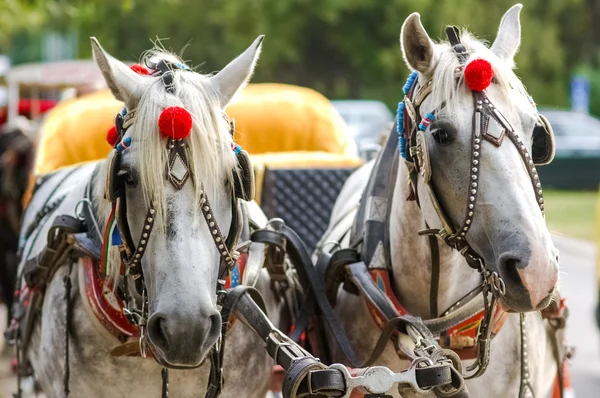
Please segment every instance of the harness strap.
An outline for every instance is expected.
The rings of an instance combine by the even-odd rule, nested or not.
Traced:
[[[355,387],[349,386],[343,371],[333,367],[328,368],[274,327],[260,307],[260,299],[258,304],[252,299],[260,295],[254,288],[239,286],[228,291],[226,299],[235,304],[232,307],[241,320],[258,334],[265,341],[269,355],[286,370],[282,391],[284,398],[296,398],[321,396],[330,397],[336,397],[347,396],[348,390]],[[426,367],[415,367],[417,385],[423,389],[447,385],[453,377],[448,363]]]
[[[69,243],[67,235],[81,232],[85,230],[81,221],[69,215],[61,215],[56,217],[47,234],[47,245],[39,255],[26,261],[23,274],[28,287],[36,289],[42,289],[52,277],[60,265],[62,265],[61,260],[65,258],[70,254],[72,247]]]
[[[27,285],[31,289],[32,293],[29,304],[22,314],[17,326],[18,330],[7,329],[7,336],[13,338],[16,333],[21,352],[27,353],[34,322],[43,299],[43,292],[46,285],[51,279],[58,269],[68,258],[79,255],[75,247],[71,245],[73,234],[82,230],[83,226],[81,221],[70,216],[64,215],[56,217],[48,232],[47,245],[39,255],[27,261],[24,266],[23,275]]]
[[[288,254],[292,263],[296,266],[302,285],[307,286],[306,293],[306,297],[315,296],[314,300],[319,305],[322,315],[345,355],[349,360],[353,367],[361,367],[366,365],[359,366],[360,362],[353,349],[346,335],[345,331],[340,325],[332,307],[326,297],[322,280],[313,266],[304,243],[294,231],[283,224],[279,231],[264,231],[260,230],[253,233],[251,239],[258,242],[264,243],[268,243],[276,245],[282,241],[286,243],[279,248]],[[323,252],[317,262],[328,262],[330,258],[329,254]],[[281,238],[276,240],[270,239],[271,235],[280,235]],[[309,306],[304,306],[308,310]]]
[[[430,316],[434,319],[438,317],[438,303],[437,303],[439,287],[440,269],[440,258],[439,247],[437,237],[433,235],[429,235],[428,238],[429,238],[431,257],[431,271],[430,294]]]
[[[413,337],[415,330],[428,345],[441,350],[431,333],[420,319],[407,315],[395,316],[391,313],[390,319],[384,328],[371,355],[364,361],[359,360],[344,330],[341,326],[331,305],[327,298],[322,277],[319,271],[328,264],[331,259],[331,254],[321,251],[317,263],[317,267],[313,267],[306,248],[296,232],[282,223],[278,231],[266,231],[271,235],[279,233],[284,237],[285,246],[280,248],[285,251],[296,268],[300,276],[304,274],[304,279],[309,282],[306,299],[313,295],[323,318],[353,368],[361,368],[372,365],[380,356],[386,348],[392,334],[399,332]],[[349,264],[348,269],[357,268],[365,272],[350,272],[351,275],[356,277],[353,282],[366,279],[374,286],[364,262]],[[464,382],[461,377],[453,377],[453,386],[459,393],[463,391]],[[262,239],[263,235],[260,230],[252,234],[252,240],[264,243],[271,243]],[[418,346],[414,346],[411,358],[417,358]],[[375,286],[378,294],[387,300],[386,296]],[[408,348],[400,346],[408,352]],[[275,240],[282,242],[281,238]]]

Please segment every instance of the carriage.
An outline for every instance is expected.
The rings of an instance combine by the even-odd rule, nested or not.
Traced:
[[[48,63],[32,63],[18,65],[10,68],[0,83],[7,92],[7,103],[0,106],[0,172],[2,184],[0,186],[0,202],[3,210],[0,219],[0,279],[2,283],[2,300],[10,310],[13,296],[13,286],[16,276],[16,255],[20,220],[23,210],[22,199],[25,194],[29,179],[29,169],[34,157],[38,127],[45,114],[49,111],[60,101],[105,86],[101,73],[93,60],[79,60]]]
[[[556,292],[557,262],[543,217],[544,202],[535,166],[551,161],[553,150],[552,132],[501,57],[513,57],[517,47],[519,5],[508,10],[491,50],[451,26],[447,31],[450,44],[434,48],[415,13],[406,20],[401,37],[406,62],[414,71],[406,85],[395,128],[375,161],[362,166],[362,160],[350,155],[334,115],[324,129],[303,126],[313,108],[319,122],[332,107],[321,96],[305,91],[304,105],[296,87],[264,85],[244,86],[251,75],[262,44],[262,36],[218,74],[208,77],[195,74],[180,59],[160,51],[149,53],[145,64],[128,67],[108,55],[93,38],[93,53],[115,98],[106,105],[116,117],[108,131],[83,136],[80,131],[58,142],[52,129],[44,129],[36,167],[40,173],[23,223],[21,281],[17,314],[8,336],[21,352],[19,371],[31,375],[35,368],[46,391],[53,396],[76,394],[136,395],[157,391],[185,395],[204,386],[207,396],[263,396],[272,371],[265,350],[285,371],[280,385],[283,396],[350,396],[355,389],[370,397],[412,396],[469,397],[465,379],[472,379],[469,389],[502,397],[510,390],[525,398],[553,390],[560,395],[565,375],[565,344],[560,338],[567,317]],[[494,200],[515,203],[518,213],[503,205],[504,214],[486,214],[492,191],[479,163],[483,146],[492,160],[516,167],[512,175],[500,167],[486,170],[498,181],[512,176],[528,196],[508,185]],[[453,142],[471,154],[464,159],[468,186],[458,202],[440,201],[440,187],[452,192],[464,182],[457,161],[440,166],[440,157],[429,157],[463,131],[469,135]],[[457,106],[448,99],[466,95],[472,103],[459,131],[435,117],[445,113],[426,100],[438,100],[442,108]],[[505,353],[515,377],[498,387],[489,383],[507,364],[489,357],[508,345],[515,349]],[[45,123],[64,135],[71,115],[96,125],[84,110],[73,112],[65,105],[62,118]],[[423,80],[436,51],[450,64],[432,80]],[[87,377],[92,366],[96,375],[108,369],[128,373],[136,382]],[[502,217],[519,218],[523,223],[497,228]],[[527,104],[508,114],[507,98]],[[529,363],[529,354],[541,358],[550,349],[556,352],[542,362]],[[269,132],[253,127],[253,119],[273,125]],[[423,300],[423,279],[428,279],[431,300]],[[277,110],[277,103],[285,102],[298,112]],[[270,146],[267,154],[252,146],[262,141]],[[82,147],[101,154],[82,159]],[[490,244],[500,259],[487,259]],[[475,212],[489,222],[474,224]],[[497,87],[518,91],[512,98]],[[97,349],[81,350],[82,340]],[[440,93],[439,87],[452,88],[451,93]],[[228,369],[227,383],[223,384],[223,369]],[[450,211],[465,219],[451,220]],[[82,145],[69,151],[66,144]],[[482,235],[494,240],[481,243]]]

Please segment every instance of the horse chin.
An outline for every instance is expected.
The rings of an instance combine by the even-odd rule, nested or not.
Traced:
[[[150,343],[149,346],[151,352],[156,361],[163,367],[170,369],[177,370],[188,370],[198,368],[202,366],[206,361],[209,356],[205,353],[199,363],[190,364],[184,363],[175,363],[168,360],[163,352],[159,349]]]
[[[497,297],[497,302],[500,309],[506,312],[511,313],[523,313],[527,312],[540,311],[544,309],[550,305],[554,296],[554,291],[552,291],[539,303],[537,307],[533,307],[529,300],[512,300],[508,297],[504,296]]]

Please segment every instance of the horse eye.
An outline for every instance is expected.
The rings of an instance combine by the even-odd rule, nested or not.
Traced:
[[[440,144],[444,144],[449,142],[449,136],[447,132],[443,129],[434,129],[436,130],[432,131],[432,135],[435,141]]]
[[[123,178],[123,181],[128,185],[133,186],[137,185],[137,179],[136,174],[133,170],[129,170],[125,169],[124,170],[120,170],[117,174],[117,176]]]

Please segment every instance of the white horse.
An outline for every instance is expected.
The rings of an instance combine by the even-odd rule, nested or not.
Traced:
[[[147,324],[142,330],[145,348],[155,359],[110,355],[114,347],[131,348],[139,355],[138,342],[124,346],[97,321],[86,296],[82,262],[75,263],[71,271],[64,258],[46,287],[41,311],[35,319],[29,347],[25,353],[44,392],[50,397],[64,397],[65,348],[69,347],[70,392],[72,397],[159,397],[162,368],[179,369],[169,372],[169,397],[200,397],[205,395],[211,364],[209,354],[220,341],[222,320],[217,303],[217,281],[221,263],[230,261],[236,247],[223,248],[223,243],[236,231],[237,223],[229,230],[235,210],[233,196],[238,161],[229,124],[222,114],[225,107],[250,78],[260,53],[262,35],[242,54],[213,77],[192,72],[178,57],[161,50],[148,51],[146,62],[155,72],[148,75],[137,73],[105,52],[96,40],[92,39],[94,57],[115,97],[125,103],[127,113],[122,136],[107,160],[75,166],[54,173],[37,189],[24,217],[23,232],[34,225],[23,245],[24,258],[19,271],[47,245],[46,237],[53,220],[60,215],[78,216],[86,204],[82,200],[89,191],[96,226],[87,225],[93,230],[109,231],[106,239],[107,280],[128,281],[126,292],[132,297],[133,308],[147,312]],[[223,396],[264,397],[268,389],[273,364],[259,338],[240,322],[235,322],[228,333],[223,367],[225,380]],[[111,196],[122,189],[118,205],[125,212],[117,222],[118,233],[111,234],[107,224],[111,218]],[[274,311],[275,299],[268,283],[268,275],[262,273],[257,286],[265,298],[269,309]],[[120,278],[121,261],[117,235],[128,245],[125,255],[129,276]],[[70,296],[71,324],[66,331],[65,279],[70,277],[72,288]],[[260,226],[267,222],[255,202],[249,202],[251,216]],[[167,139],[160,134],[182,134],[190,133],[183,140]],[[178,107],[178,115],[165,115],[170,107]],[[121,161],[111,164],[111,159],[118,155]],[[131,240],[127,242],[125,228],[129,229]],[[65,346],[65,333],[69,335],[69,346]],[[85,135],[85,121],[80,132]]]
[[[421,172],[417,173],[415,193],[409,184],[410,165],[399,158],[396,181],[387,198],[389,223],[386,233],[389,238],[389,254],[375,252],[370,267],[381,267],[376,262],[386,258],[391,260],[390,285],[400,304],[411,314],[427,320],[438,316],[483,284],[482,274],[469,267],[463,255],[447,245],[439,237],[439,279],[433,273],[430,240],[416,232],[430,228],[437,231],[444,228],[431,197],[436,197],[452,228],[482,260],[488,269],[497,273],[504,282],[506,292],[498,298],[500,308],[508,311],[504,324],[492,341],[489,365],[484,375],[466,382],[472,397],[517,397],[520,391],[522,362],[529,360],[523,374],[536,397],[546,397],[551,390],[557,371],[545,322],[539,312],[549,304],[558,283],[558,251],[554,246],[540,207],[543,201],[533,163],[528,161],[532,146],[534,126],[541,121],[520,80],[513,72],[515,54],[520,44],[520,11],[523,6],[516,4],[503,16],[495,42],[489,48],[465,31],[458,35],[468,55],[462,64],[453,46],[446,42],[434,44],[424,29],[417,13],[410,15],[403,24],[400,39],[404,59],[418,82],[412,97],[425,96],[415,116],[417,125],[424,118],[420,136],[425,142],[420,144],[425,153],[413,153],[414,157],[420,156]],[[335,310],[359,356],[366,360],[381,332],[363,298],[339,288]],[[336,202],[328,230],[322,239],[324,249],[331,249],[330,241],[341,242],[341,248],[351,245],[349,230],[357,214],[362,193],[374,168],[371,161],[349,177]],[[484,93],[490,101],[480,105],[493,104],[502,116],[489,122],[488,134],[505,134],[503,142],[492,144],[493,139],[475,135],[474,129],[483,130],[483,126],[474,121],[475,112],[482,108],[474,100],[475,92],[467,88],[464,75],[469,63],[480,58],[488,61],[494,77]],[[397,371],[408,367],[408,362],[399,358],[391,341],[377,363]],[[386,204],[371,197],[365,218],[376,222]],[[333,363],[347,360],[328,334]],[[521,353],[520,315],[514,312],[525,313],[526,342],[522,359]],[[429,301],[436,278],[439,284],[434,300]],[[425,181],[425,177],[431,179],[431,192]],[[463,360],[463,368],[474,362]],[[509,136],[511,125],[515,138]],[[416,195],[418,201],[407,199]],[[552,145],[550,140],[541,143]]]

